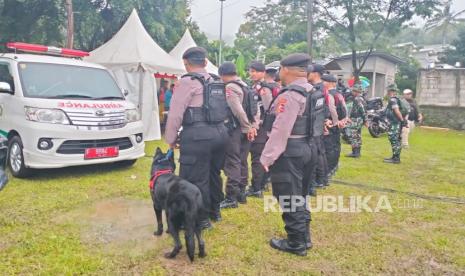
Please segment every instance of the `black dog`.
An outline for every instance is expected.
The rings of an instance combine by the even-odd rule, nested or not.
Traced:
[[[168,231],[172,236],[175,242],[175,246],[171,252],[164,254],[168,258],[175,258],[182,247],[179,235],[180,228],[184,226],[187,251],[190,260],[193,261],[195,252],[195,240],[194,233],[197,238],[199,247],[199,257],[205,257],[205,243],[202,237],[201,228],[199,224],[199,218],[202,211],[203,213],[203,204],[201,192],[195,185],[173,174],[175,169],[174,155],[172,149],[165,154],[158,147],[152,162],[150,187],[151,195],[158,225],[157,230],[154,234],[158,236],[163,234],[162,210],[165,210],[165,214],[168,222]]]

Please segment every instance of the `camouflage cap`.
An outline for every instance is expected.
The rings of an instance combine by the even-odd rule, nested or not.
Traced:
[[[393,84],[388,85],[386,89],[387,89],[388,93],[390,91],[395,91],[393,92],[399,93],[399,90],[396,84],[395,83]]]

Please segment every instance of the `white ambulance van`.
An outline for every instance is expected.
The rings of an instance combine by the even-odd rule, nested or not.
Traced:
[[[7,48],[14,50],[14,53],[0,54],[0,135],[8,139],[8,149],[7,164],[12,174],[17,177],[27,177],[33,169],[42,169],[115,162],[131,165],[139,158],[144,156],[143,127],[138,110],[133,104],[126,100],[124,94],[110,74],[104,67],[80,60],[89,53],[76,50],[21,43],[7,43]],[[22,52],[32,52],[35,54],[26,54]]]

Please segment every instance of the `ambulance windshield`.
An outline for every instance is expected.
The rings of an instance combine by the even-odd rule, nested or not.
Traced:
[[[33,98],[76,99],[103,100],[123,100],[124,98],[121,91],[114,80],[106,70],[95,68],[57,64],[24,62],[18,64],[18,68],[24,96]]]

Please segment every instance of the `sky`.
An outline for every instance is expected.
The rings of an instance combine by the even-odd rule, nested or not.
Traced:
[[[192,6],[191,8],[193,20],[197,22],[201,30],[205,32],[210,39],[219,39],[220,0],[191,0]],[[228,44],[232,42],[240,26],[244,21],[244,14],[254,6],[263,6],[266,0],[225,0],[224,5],[223,34],[225,40]],[[465,0],[454,0],[453,7],[454,12],[465,8]]]

